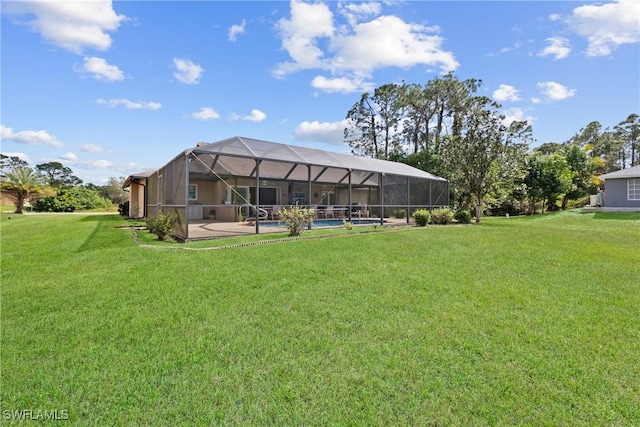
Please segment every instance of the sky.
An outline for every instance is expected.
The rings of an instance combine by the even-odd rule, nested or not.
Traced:
[[[611,128],[633,113],[640,113],[640,0],[598,1],[280,1],[12,1],[1,0],[0,152],[26,160],[31,165],[55,161],[67,166],[86,183],[105,184],[110,177],[124,177],[163,166],[181,152],[201,142],[214,142],[237,136],[347,153],[351,150],[342,140],[347,112],[363,93],[387,83],[425,83],[452,70],[460,80],[473,78],[483,80],[479,93],[498,101],[507,120],[529,120],[537,144],[566,141],[593,120]]]

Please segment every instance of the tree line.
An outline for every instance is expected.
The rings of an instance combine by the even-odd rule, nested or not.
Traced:
[[[106,185],[100,186],[89,183],[84,185],[82,180],[73,174],[72,169],[57,162],[50,162],[38,164],[32,169],[26,161],[14,156],[0,155],[0,187],[3,195],[11,199],[16,207],[15,213],[22,213],[26,203],[31,203],[33,211],[54,212],[72,212],[78,210],[103,209],[123,203],[128,199],[128,194],[121,188],[125,178],[110,177]]]
[[[535,213],[540,209],[564,209],[597,191],[597,175],[640,164],[637,142],[640,134],[640,120],[638,114],[631,114],[612,129],[606,128],[594,121],[578,131],[570,140],[560,143],[552,142],[530,149],[534,141],[531,125],[525,121],[506,122],[499,103],[478,93],[483,83],[478,79],[459,80],[452,72],[427,81],[424,85],[412,83],[386,84],[362,94],[345,116],[348,124],[344,131],[344,140],[351,148],[353,154],[405,163],[448,179],[452,184],[454,206],[461,209],[474,209],[478,223],[484,209],[494,213]]]

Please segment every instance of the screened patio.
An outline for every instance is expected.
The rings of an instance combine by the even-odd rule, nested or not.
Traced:
[[[210,238],[225,235],[279,231],[277,213],[283,207],[298,205],[312,208],[320,222],[335,220],[336,225],[342,225],[342,220],[384,223],[393,219],[394,211],[403,210],[408,214],[402,221],[407,222],[415,209],[449,206],[449,184],[447,180],[404,164],[240,137],[234,137],[214,143],[202,143],[181,153],[163,167],[146,177],[144,185],[147,216],[156,216],[159,211],[177,216],[174,236],[184,240]],[[133,175],[128,181],[132,191],[137,182]]]

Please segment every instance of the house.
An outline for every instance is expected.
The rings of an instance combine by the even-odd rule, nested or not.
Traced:
[[[147,180],[155,171],[151,170],[139,174],[131,175],[127,178],[123,184],[124,189],[129,188],[129,209],[128,216],[131,218],[142,218],[146,217],[147,197],[146,190]]]
[[[597,177],[605,183],[605,194],[603,207],[607,210],[636,210],[640,211],[640,164],[629,168],[605,174]]]
[[[123,187],[130,189],[130,216],[156,216],[160,211],[178,217],[174,231],[175,236],[184,240],[213,237],[217,225],[226,225],[231,234],[249,229],[258,233],[277,218],[277,212],[281,207],[300,205],[312,208],[321,216],[348,219],[363,216],[381,223],[396,210],[403,209],[407,214],[407,221],[414,209],[449,206],[449,184],[447,180],[405,164],[236,136],[214,143],[201,143],[180,153],[164,166],[155,171],[128,176]],[[249,227],[242,219],[253,217]],[[242,222],[242,229],[236,226]]]

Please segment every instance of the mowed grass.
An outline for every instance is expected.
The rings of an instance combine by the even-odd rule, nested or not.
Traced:
[[[2,410],[67,410],[72,423],[80,425],[507,425],[639,425],[640,416],[640,214],[586,214],[568,213],[522,218],[486,218],[481,225],[417,228],[208,251],[167,250],[136,246],[124,220],[112,215],[2,215],[2,263],[1,314]]]

